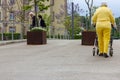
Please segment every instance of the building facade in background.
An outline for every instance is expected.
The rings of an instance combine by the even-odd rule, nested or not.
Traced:
[[[26,5],[25,4],[29,5],[28,0],[0,0],[0,32],[7,33],[11,32],[20,33],[23,35],[26,35],[27,30],[29,30],[30,23],[29,22],[29,17],[28,15],[30,11],[23,11],[22,6]],[[50,22],[48,28],[49,28],[49,32],[51,35],[64,34],[66,30],[65,31],[65,26],[63,25],[65,17],[67,14],[67,0],[49,0],[49,2],[45,2],[45,4],[50,4],[51,6],[47,11],[43,11],[38,14],[43,14],[41,15],[47,14],[49,17],[50,15]],[[30,10],[33,11],[35,10]]]
[[[59,35],[67,33],[66,32],[65,26],[62,24],[64,24],[64,20],[67,14],[67,0],[51,0],[51,4],[52,6],[50,8],[50,12],[52,17],[51,18],[52,21],[51,26],[51,33],[54,34],[54,33],[57,34],[61,34]]]
[[[0,27],[1,31],[0,29],[1,33],[3,32],[4,33],[14,32],[17,33],[26,34],[24,33],[28,30],[27,29],[28,21],[27,23],[28,19],[27,20],[28,16],[25,15],[27,15],[25,11],[23,11],[22,7],[24,4],[28,4],[27,1],[28,0],[1,0],[0,3],[1,3],[0,8]]]

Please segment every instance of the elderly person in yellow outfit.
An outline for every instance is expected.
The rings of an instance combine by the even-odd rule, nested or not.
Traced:
[[[96,24],[96,31],[98,38],[98,42],[99,52],[99,56],[104,56],[105,58],[109,57],[107,53],[108,53],[108,48],[110,40],[111,30],[111,24],[114,25],[115,25],[115,19],[112,14],[111,10],[107,7],[107,3],[106,2],[102,2],[101,6],[98,8],[92,17],[92,21],[95,26]]]

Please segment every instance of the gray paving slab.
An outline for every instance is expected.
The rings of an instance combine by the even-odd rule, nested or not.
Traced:
[[[0,46],[0,80],[120,80],[120,51],[120,40],[115,40],[113,44],[114,51],[114,55],[113,57],[105,58],[97,56],[92,57],[92,50],[93,46],[85,46],[81,45],[81,41],[79,40],[48,40],[46,45],[27,45],[26,42],[13,44],[8,45]]]

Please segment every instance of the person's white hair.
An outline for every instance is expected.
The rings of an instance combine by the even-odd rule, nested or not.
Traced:
[[[107,6],[107,1],[102,1],[101,4],[101,6]]]
[[[32,12],[30,12],[29,15],[36,15]]]

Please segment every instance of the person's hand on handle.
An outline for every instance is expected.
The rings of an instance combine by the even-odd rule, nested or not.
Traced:
[[[117,27],[116,23],[112,26],[117,30]]]

